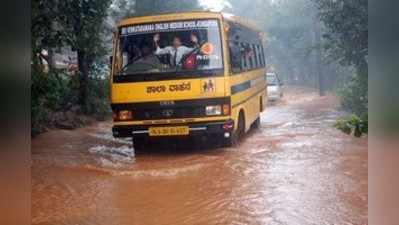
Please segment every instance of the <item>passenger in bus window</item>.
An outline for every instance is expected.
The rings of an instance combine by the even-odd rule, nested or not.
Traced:
[[[241,68],[241,54],[239,44],[240,43],[231,41],[229,43],[230,55],[232,72],[235,73],[236,73],[240,72]]]
[[[161,64],[158,58],[154,54],[152,47],[151,49],[151,44],[145,41],[140,45],[140,48],[141,56],[136,62],[135,60],[135,64],[143,63],[151,65],[155,68],[160,68],[161,66]]]
[[[132,44],[134,45],[129,45],[128,47],[128,51],[129,55],[128,62],[130,64],[134,62],[141,57],[140,49],[136,45]]]
[[[170,65],[174,67],[179,64],[184,55],[189,53],[194,50],[195,47],[193,48],[188,47],[183,45],[180,38],[176,36],[173,39],[172,46],[168,46],[164,48],[160,48],[159,43],[160,37],[159,33],[155,34],[153,38],[156,48],[155,54],[158,55],[166,54],[170,54]],[[194,34],[190,34],[190,39],[194,44],[194,46],[198,46],[198,38]]]

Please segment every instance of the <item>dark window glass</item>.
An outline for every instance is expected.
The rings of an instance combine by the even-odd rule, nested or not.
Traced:
[[[251,45],[247,43],[246,45],[246,49],[247,57],[250,71],[252,69],[254,69],[253,54],[253,52],[250,46],[251,46]]]
[[[230,54],[230,58],[231,68],[233,73],[238,73],[240,72],[242,68],[241,64],[240,49],[238,42],[232,41],[230,41],[229,44]]]
[[[266,63],[265,62],[265,58],[263,45],[261,45],[261,51],[262,55],[261,53],[262,59],[262,64],[264,67]]]
[[[273,73],[268,73],[267,76],[267,84],[270,86],[275,86],[279,83],[277,78],[275,74]]]
[[[250,70],[264,67],[264,61],[263,50],[261,46],[261,40],[258,32],[246,27],[236,23],[229,23],[229,29],[228,36],[231,43],[229,47],[230,47],[230,62],[232,69],[232,73],[237,73]],[[232,43],[237,42],[239,50],[235,49],[233,50],[234,45]],[[240,63],[233,58],[240,59]],[[238,65],[242,66],[238,71]],[[238,54],[234,53],[238,51]]]
[[[258,60],[258,56],[256,46],[254,43],[252,46],[252,48],[255,61],[255,66],[256,68],[260,67]]]
[[[259,45],[256,46],[257,50],[257,56],[259,63],[260,66],[263,66],[261,54],[261,50]]]
[[[240,49],[241,55],[241,62],[242,68],[243,70],[247,70],[248,69],[246,56],[245,49],[245,44],[243,43],[241,43],[241,51]]]

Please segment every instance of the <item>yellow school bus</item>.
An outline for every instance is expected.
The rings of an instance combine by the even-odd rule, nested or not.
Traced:
[[[260,114],[264,109],[267,101],[265,59],[263,45],[264,34],[250,22],[228,14],[209,12],[187,12],[128,18],[120,22],[114,35],[114,43],[111,74],[111,105],[113,112],[113,137],[133,137],[134,148],[141,148],[147,140],[153,139],[198,137],[221,141],[225,146],[231,146],[252,127],[257,127],[260,123]]]

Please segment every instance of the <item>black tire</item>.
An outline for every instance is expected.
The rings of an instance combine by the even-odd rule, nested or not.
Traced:
[[[244,135],[245,131],[245,122],[244,118],[243,113],[240,112],[238,121],[237,130],[233,131],[230,137],[228,138],[224,138],[223,141],[223,146],[226,147],[233,147],[238,144],[239,139]]]
[[[260,116],[259,114],[259,117],[253,122],[252,127],[252,128],[257,129],[259,128],[261,123]],[[263,105],[262,96],[260,99],[260,103],[259,108],[260,106],[260,112],[259,110],[260,114],[263,110]]]
[[[240,111],[239,120],[238,118],[237,134],[237,138],[239,139],[243,137],[245,133],[245,118],[243,113],[241,112]]]
[[[253,123],[252,126],[253,129],[259,129],[261,124],[261,121],[259,116]]]
[[[145,144],[145,140],[142,138],[133,138],[133,147],[135,151],[139,151],[144,149]]]

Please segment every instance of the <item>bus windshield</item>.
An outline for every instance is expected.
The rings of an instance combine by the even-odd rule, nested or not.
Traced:
[[[150,76],[153,74],[158,74],[165,76],[168,74],[183,74],[191,72],[197,76],[203,74],[209,74],[210,72],[219,73],[223,68],[223,63],[219,24],[217,20],[213,19],[207,20],[200,20],[180,21],[144,24],[126,26],[119,29],[119,41],[117,49],[117,55],[116,76],[130,76],[141,75]]]
[[[267,84],[270,86],[274,86],[278,84],[278,81],[275,75],[273,74],[267,74]]]

